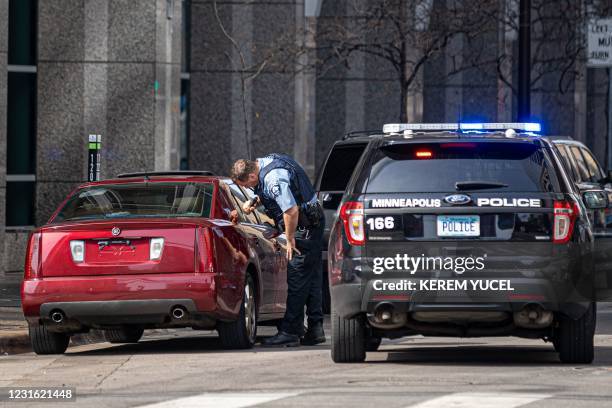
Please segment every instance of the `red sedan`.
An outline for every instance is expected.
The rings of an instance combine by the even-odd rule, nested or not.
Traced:
[[[180,327],[218,331],[223,346],[227,348],[250,348],[255,342],[258,321],[280,319],[285,311],[286,289],[286,260],[284,256],[284,238],[263,213],[244,214],[241,208],[249,193],[226,178],[211,176],[202,171],[121,175],[116,179],[82,185],[73,191],[45,225],[34,231],[30,238],[21,293],[23,312],[29,324],[32,347],[37,354],[64,353],[72,334],[86,332],[92,328],[104,330],[109,342],[138,342],[144,329]],[[235,224],[229,220],[232,209],[238,212],[239,222]]]

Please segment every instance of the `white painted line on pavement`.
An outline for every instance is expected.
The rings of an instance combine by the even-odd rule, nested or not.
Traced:
[[[298,395],[297,393],[206,393],[204,394],[171,400],[138,407],[139,408],[234,408],[242,408],[273,401]]]
[[[415,405],[411,405],[410,408],[510,408],[519,407],[537,401],[551,397],[551,395],[543,394],[513,393],[503,393],[456,393],[433,399]]]

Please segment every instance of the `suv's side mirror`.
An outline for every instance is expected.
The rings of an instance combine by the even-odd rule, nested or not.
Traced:
[[[608,201],[607,194],[603,191],[594,190],[592,191],[587,191],[583,193],[583,198],[585,205],[588,209],[602,209],[608,207]]]

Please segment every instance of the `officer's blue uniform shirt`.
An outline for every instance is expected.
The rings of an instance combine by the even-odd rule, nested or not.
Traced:
[[[281,209],[284,212],[296,205],[296,201],[290,189],[290,175],[287,169],[272,169],[266,176],[264,180],[264,192],[274,198]],[[269,157],[259,158],[257,160],[260,170],[270,164],[274,159],[268,156]],[[317,200],[316,195],[314,195],[308,203],[313,203]]]

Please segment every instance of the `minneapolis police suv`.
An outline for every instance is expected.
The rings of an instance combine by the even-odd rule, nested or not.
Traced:
[[[328,269],[332,308],[332,357],[335,362],[356,362],[365,360],[366,351],[375,351],[383,338],[395,338],[414,334],[457,337],[512,336],[539,338],[552,343],[563,363],[592,363],[597,300],[609,300],[612,280],[612,221],[609,210],[611,177],[605,174],[590,151],[580,143],[566,137],[541,136],[539,123],[465,123],[461,124],[386,124],[381,134],[371,135],[348,184],[331,230],[328,251]]]

